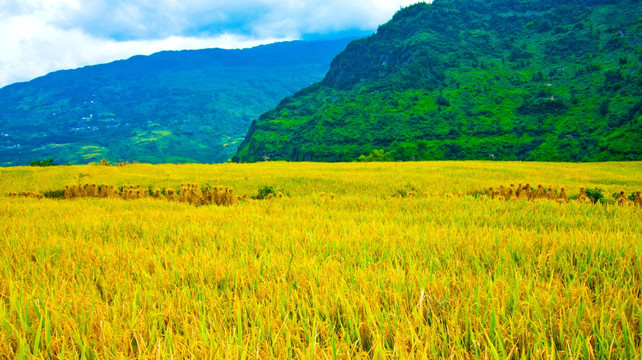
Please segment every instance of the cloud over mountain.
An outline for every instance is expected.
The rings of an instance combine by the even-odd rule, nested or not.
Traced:
[[[314,1],[270,0],[250,0],[234,2],[226,0],[142,0],[134,2],[122,0],[0,0],[0,48],[4,49],[0,56],[0,86],[16,81],[26,80],[60,68],[70,68],[128,57],[137,54],[146,54],[162,50],[203,48],[207,47],[240,48],[281,40],[297,39],[306,36],[353,30],[372,30],[392,16],[400,7],[416,2],[416,0],[336,0]]]

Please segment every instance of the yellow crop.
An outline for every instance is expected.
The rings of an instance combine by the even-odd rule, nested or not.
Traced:
[[[594,359],[639,358],[642,351],[642,208],[615,205],[611,193],[642,191],[642,163],[569,164],[470,162],[430,162],[426,163],[364,163],[342,164],[277,163],[262,164],[86,166],[0,169],[0,359],[53,358],[118,359],[122,358],[313,359],[397,358],[404,359],[545,359]],[[88,197],[58,200],[7,196],[23,192],[42,193],[76,184],[142,184],[142,188],[175,189],[185,184],[228,185],[241,200],[236,206],[193,206],[186,202],[159,201],[160,193],[131,201],[115,197]],[[498,201],[488,189],[502,184],[543,184],[543,195],[551,187],[571,199],[580,199],[579,187],[603,189],[613,204],[597,205],[576,201],[519,201],[517,185],[513,201]],[[252,200],[260,186],[274,187],[273,199]]]

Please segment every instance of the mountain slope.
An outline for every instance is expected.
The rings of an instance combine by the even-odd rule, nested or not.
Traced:
[[[270,159],[329,161],[351,161],[370,154],[401,160],[424,159],[487,159],[565,161],[642,160],[642,76],[639,69],[642,56],[642,5],[636,1],[576,0],[562,2],[547,0],[435,0],[432,5],[421,3],[401,10],[372,36],[352,42],[334,61],[324,80],[287,98],[252,124],[233,161],[249,162]]]
[[[0,90],[0,165],[18,165],[51,157],[57,162],[86,163],[106,158],[112,161],[129,160],[154,163],[165,162],[225,162],[234,154],[252,119],[276,105],[280,99],[323,78],[333,57],[345,47],[349,40],[280,43],[241,50],[210,49],[194,51],[164,52],[112,63],[53,73],[29,82],[10,85]]]

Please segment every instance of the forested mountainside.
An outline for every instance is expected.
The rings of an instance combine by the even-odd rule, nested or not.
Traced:
[[[253,122],[234,160],[244,162],[270,160],[314,161],[471,159],[566,161],[642,160],[642,75],[639,68],[642,55],[642,5],[639,1],[597,0],[552,1],[548,0],[436,0],[431,4],[421,3],[401,10],[372,36],[354,41],[334,59],[325,79],[291,96]]]
[[[273,107],[283,98],[323,78],[334,56],[344,49],[349,40],[280,43],[241,50],[214,49],[158,53],[150,56],[137,56],[124,61],[72,70],[56,72],[29,82],[14,84],[0,89],[0,165],[26,165],[31,161],[52,158],[57,163],[84,163],[100,161],[103,157],[113,162],[121,160],[156,163],[171,162],[225,162],[233,155],[246,133],[252,119]]]

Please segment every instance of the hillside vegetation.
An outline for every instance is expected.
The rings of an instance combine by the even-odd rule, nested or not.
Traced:
[[[199,162],[204,163],[225,162],[233,156],[246,133],[252,119],[276,105],[281,99],[323,78],[333,57],[344,48],[348,40],[279,43],[245,50],[228,50],[214,49],[160,53],[107,64],[53,73],[29,82],[10,85],[0,90],[0,165],[26,165],[33,161],[52,158],[58,163],[84,164],[105,158],[113,162],[122,160],[154,163]]]
[[[234,160],[247,163],[269,159],[328,161],[347,161],[375,159],[400,160],[451,159],[484,159],[558,161],[642,160],[642,74],[640,67],[642,56],[642,6],[640,2],[624,0],[523,1],[435,0],[431,5],[422,3],[401,10],[372,36],[351,42],[334,60],[324,80],[287,98],[252,124]]]
[[[642,163],[571,164],[480,162],[434,162],[329,164],[272,162],[256,164],[29,167],[0,168],[0,358],[18,359],[79,358],[354,359],[358,358],[591,359],[631,359],[640,356],[642,331],[640,207],[593,204],[573,200],[580,187],[604,189],[605,193],[642,191]],[[192,205],[188,202],[126,197],[47,199],[5,197],[8,192],[30,191],[44,193],[76,184],[133,184],[170,189],[185,183],[230,186],[236,193],[255,197],[269,187],[285,195],[261,200],[242,199],[238,206]],[[478,194],[487,187],[523,183],[566,186],[570,202],[510,200],[502,201]]]

